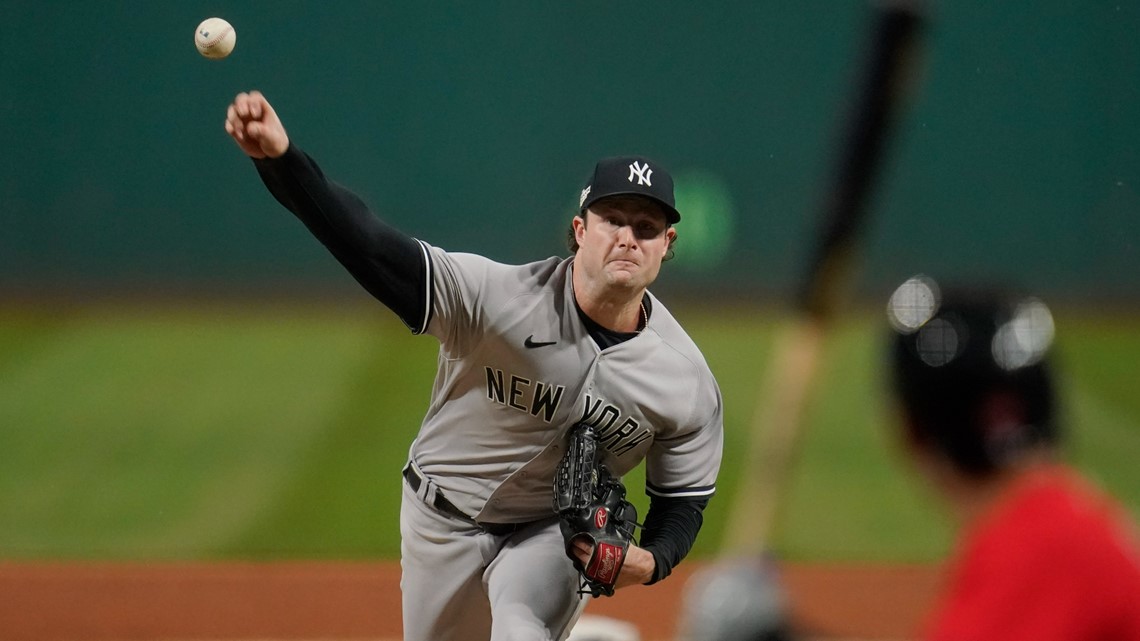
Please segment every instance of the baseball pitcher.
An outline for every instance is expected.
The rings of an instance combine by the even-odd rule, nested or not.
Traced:
[[[608,158],[598,162],[581,196],[567,236],[572,256],[508,266],[474,254],[450,252],[403,234],[378,219],[358,197],[326,178],[316,163],[293,143],[269,102],[257,91],[239,94],[229,107],[224,128],[253,163],[271,194],[297,217],[367,291],[399,316],[414,334],[428,334],[440,341],[438,368],[429,404],[403,471],[403,499],[401,511],[403,620],[404,638],[411,641],[565,639],[589,597],[612,594],[615,589],[663,580],[690,550],[715,487],[722,449],[722,402],[719,389],[700,351],[663,304],[648,291],[677,236],[672,178],[663,167],[643,157]],[[621,477],[644,460],[650,506],[642,524],[626,499]]]

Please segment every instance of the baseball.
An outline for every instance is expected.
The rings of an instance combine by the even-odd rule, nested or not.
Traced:
[[[196,29],[194,37],[196,48],[203,56],[212,59],[219,59],[224,58],[232,52],[236,43],[236,33],[232,26],[226,20],[216,17],[211,17],[201,22]]]

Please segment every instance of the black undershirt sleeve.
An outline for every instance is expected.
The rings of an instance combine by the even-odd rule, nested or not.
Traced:
[[[255,159],[254,164],[262,180],[273,196],[295,215],[369,293],[392,310],[417,334],[425,331],[431,286],[427,278],[429,267],[426,251],[419,242],[388,225],[375,216],[358,196],[325,177],[316,163],[305,153],[291,144],[284,155],[275,159]]]
[[[647,514],[639,546],[654,554],[655,566],[653,578],[645,585],[650,585],[667,577],[673,569],[689,552],[703,523],[703,511],[709,501],[709,497],[664,497],[651,495],[650,507]]]

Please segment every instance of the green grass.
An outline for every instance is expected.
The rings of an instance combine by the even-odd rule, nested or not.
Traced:
[[[9,310],[0,314],[0,558],[155,559],[286,558],[395,558],[398,553],[399,472],[427,402],[436,360],[435,340],[412,335],[379,306],[218,308],[92,308],[47,314]],[[934,498],[912,477],[894,448],[878,365],[877,318],[851,317],[831,334],[774,543],[778,555],[795,560],[932,560],[946,553],[951,531]],[[1060,318],[1063,397],[1072,424],[1071,459],[1137,514],[1140,498],[1140,396],[1133,391],[1140,369],[1140,336],[1127,320]],[[694,556],[710,555],[723,538],[738,476],[747,466],[748,431],[779,319],[752,310],[681,307],[674,310],[703,350],[719,380],[726,403],[726,446],[721,478]],[[626,477],[642,515],[646,507],[640,470]]]

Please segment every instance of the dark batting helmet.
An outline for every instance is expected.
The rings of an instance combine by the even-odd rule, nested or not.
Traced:
[[[915,276],[896,288],[887,309],[891,328],[890,367],[894,391],[903,409],[909,440],[925,450],[941,453],[965,474],[983,477],[1013,462],[1027,452],[1055,443],[1059,437],[1054,408],[1055,400],[1048,360],[1054,332],[1053,318],[1044,303],[1034,298],[1013,296],[992,291],[943,290],[929,277]]]

